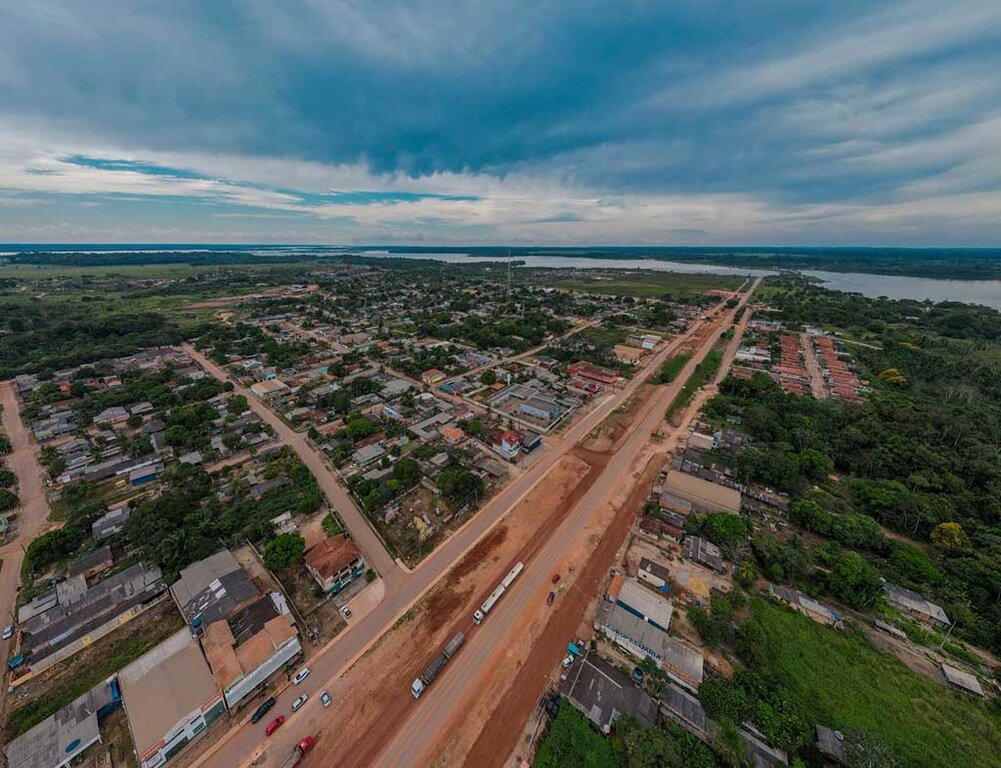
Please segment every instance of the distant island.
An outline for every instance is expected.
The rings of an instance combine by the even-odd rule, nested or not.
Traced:
[[[817,270],[841,272],[852,272],[946,279],[1001,279],[1001,248],[895,248],[873,247],[526,247],[461,247],[383,246],[390,254],[458,253],[487,258],[539,256],[552,257],[617,259],[648,259],[742,268],[786,270]]]
[[[0,250],[7,252],[0,263],[43,266],[118,266],[152,264],[218,265],[257,264],[324,260],[332,258],[363,258],[366,251],[380,251],[391,256],[455,254],[504,263],[530,257],[625,260],[646,259],[738,268],[799,271],[810,270],[863,273],[944,279],[985,280],[1001,279],[1001,248],[789,247],[664,247],[642,246],[594,247],[418,246],[397,245],[345,246],[321,245],[143,245],[137,244],[115,245],[0,245]]]

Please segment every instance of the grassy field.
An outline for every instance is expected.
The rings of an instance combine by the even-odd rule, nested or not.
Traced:
[[[669,419],[677,412],[685,407],[690,401],[696,391],[713,377],[719,369],[722,359],[722,351],[718,349],[712,349],[697,366],[667,410],[665,418]]]
[[[914,673],[898,660],[875,649],[863,635],[842,635],[791,611],[759,598],[753,601],[754,621],[760,625],[765,639],[763,645],[769,669],[781,677],[812,721],[840,729],[865,728],[877,734],[899,756],[901,765],[911,768],[940,768],[944,766],[1001,767],[1001,716],[990,712],[985,704]]]
[[[686,353],[677,355],[671,358],[663,364],[654,382],[660,384],[673,382],[684,368],[692,355]]]
[[[681,299],[700,294],[712,289],[734,290],[744,282],[744,278],[739,276],[699,274],[688,274],[664,272],[640,272],[636,273],[612,272],[602,272],[591,276],[556,280],[549,284],[557,288],[594,293],[614,295],[625,295],[642,298],[651,298],[668,296]]]

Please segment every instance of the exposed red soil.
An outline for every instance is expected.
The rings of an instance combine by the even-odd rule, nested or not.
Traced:
[[[521,666],[516,677],[488,719],[465,759],[464,765],[474,768],[502,768],[517,747],[524,723],[535,709],[545,689],[544,680],[552,670],[553,659],[562,656],[568,639],[576,635],[605,577],[616,562],[616,555],[632,524],[636,511],[648,495],[663,460],[655,457],[647,466],[625,502],[617,509],[613,521],[606,529],[593,553],[577,577],[574,586],[562,600],[548,621],[542,634],[534,644],[532,652]]]

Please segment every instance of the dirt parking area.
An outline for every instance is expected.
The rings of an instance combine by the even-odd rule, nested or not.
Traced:
[[[334,699],[351,701],[353,705],[333,711],[318,739],[319,763],[343,766],[370,766],[415,703],[409,691],[409,682],[416,677],[434,654],[456,631],[472,629],[472,611],[486,596],[497,579],[517,560],[528,561],[595,479],[597,473],[587,461],[569,455],[556,464],[546,477],[515,505],[505,518],[461,559],[436,586],[331,688]]]

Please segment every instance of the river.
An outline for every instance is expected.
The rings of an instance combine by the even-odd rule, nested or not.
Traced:
[[[1001,280],[956,280],[862,273],[802,270],[803,274],[819,279],[825,287],[835,290],[858,293],[871,297],[885,296],[894,299],[907,299],[941,301],[955,301],[986,305],[1001,311]],[[690,274],[709,274],[762,276],[775,275],[779,271],[648,259],[614,259],[579,257],[539,256],[527,255],[513,258],[531,268],[652,270]],[[499,257],[484,258],[458,253],[392,253],[384,251],[367,251],[362,255],[375,257],[431,259],[450,263],[469,264],[506,260]]]

